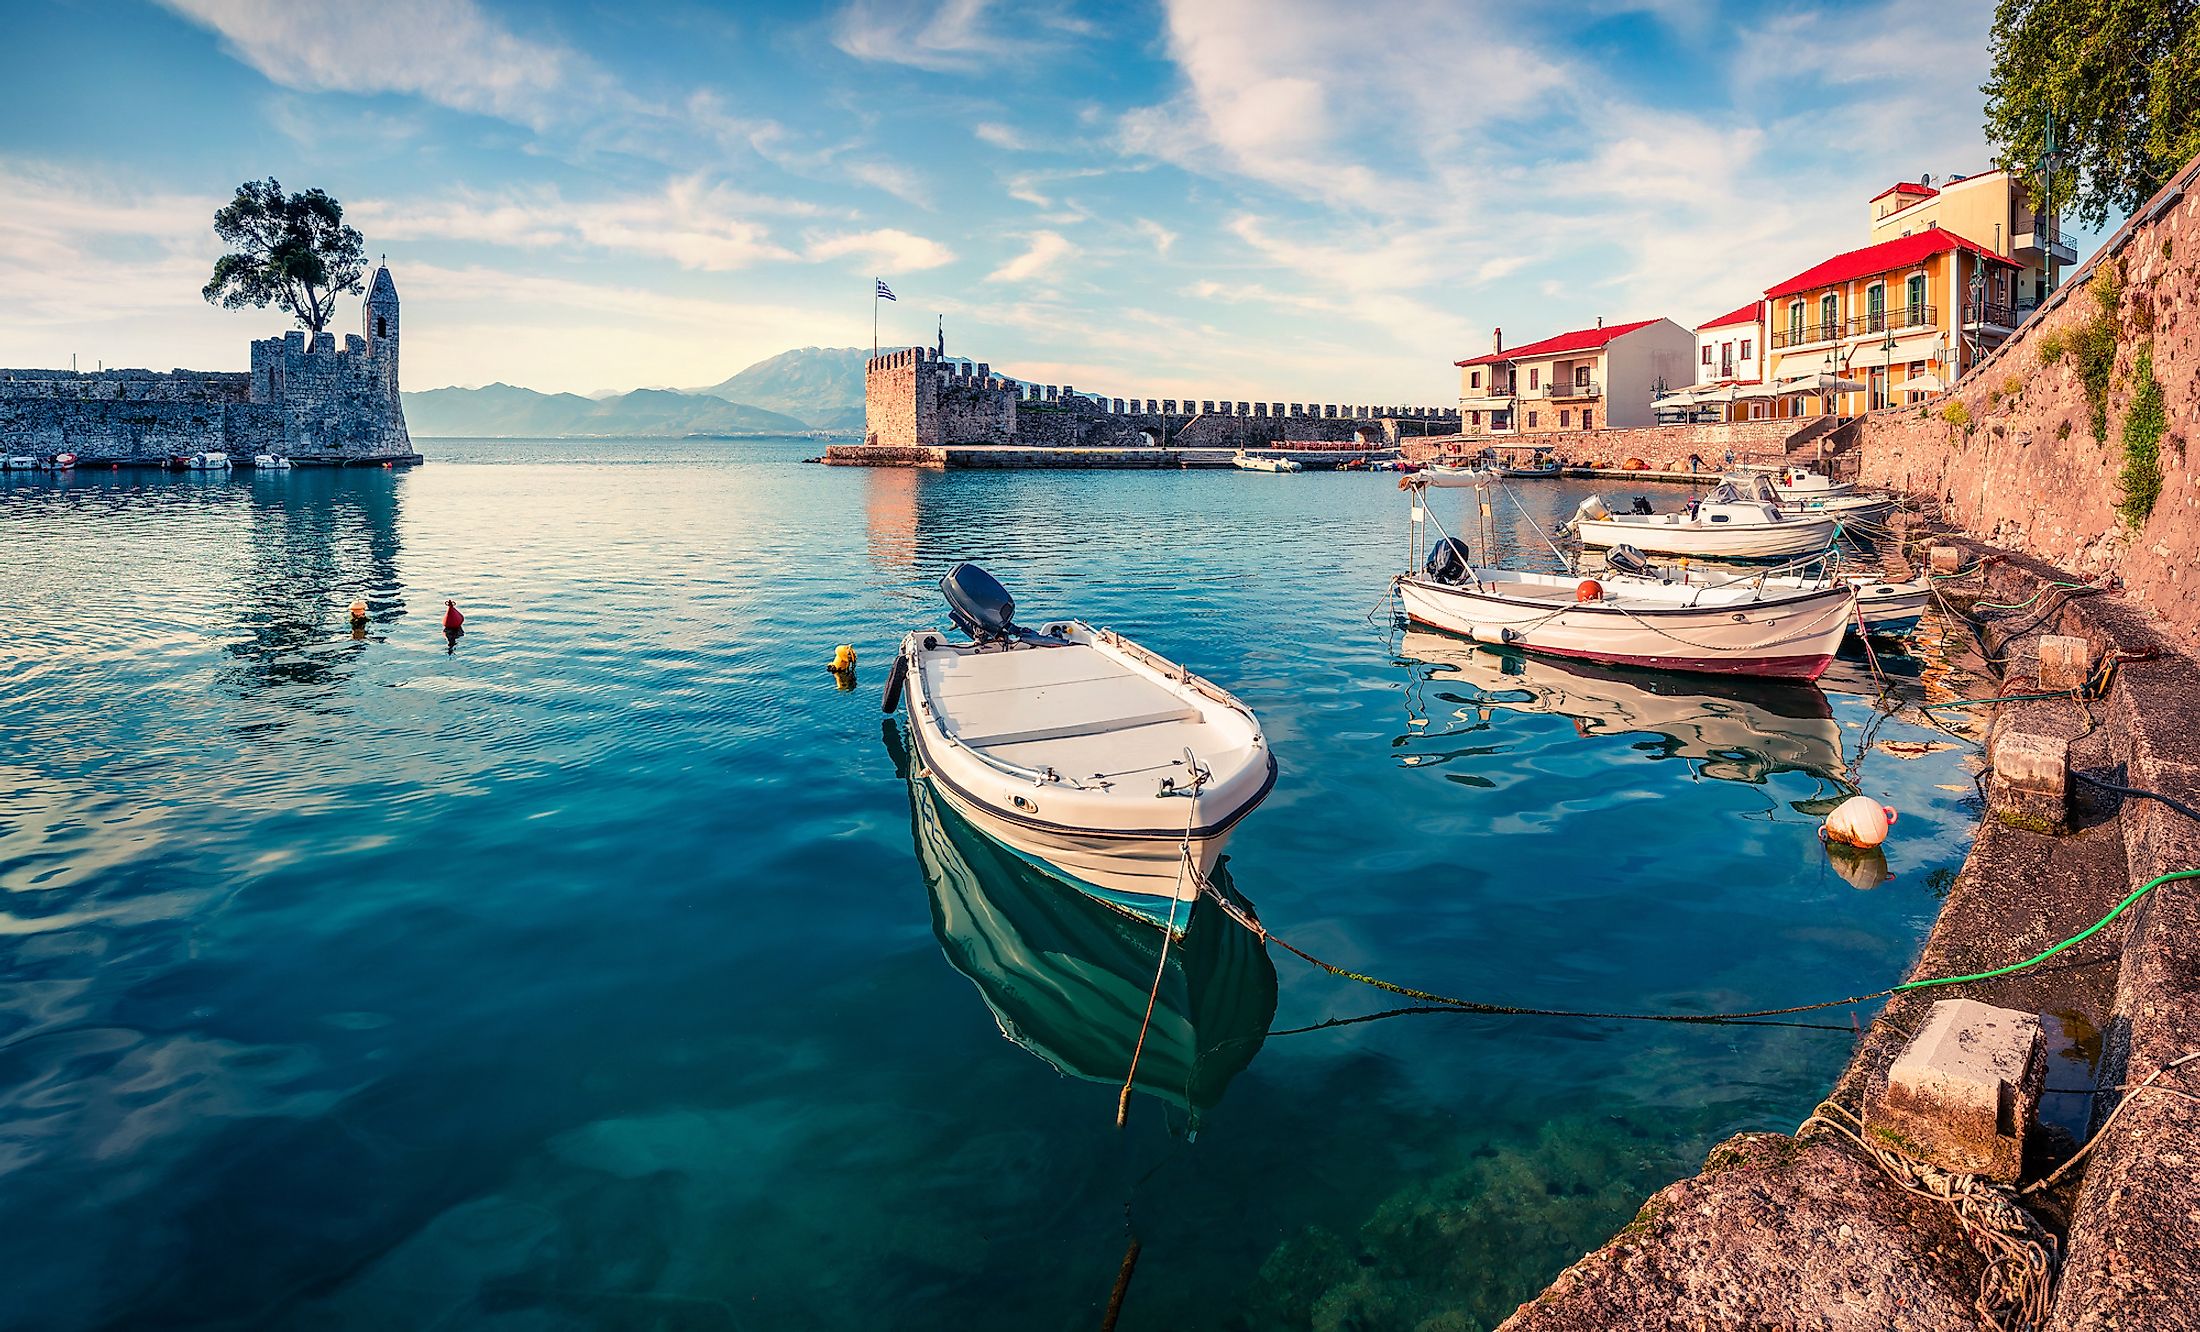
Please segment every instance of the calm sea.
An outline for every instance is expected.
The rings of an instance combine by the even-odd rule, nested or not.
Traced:
[[[1116,627],[1232,688],[1260,713],[1282,764],[1278,788],[1232,842],[1227,878],[1280,937],[1354,968],[1477,999],[1566,1008],[1702,1011],[1792,1004],[1889,985],[1912,959],[1976,817],[1962,754],[1908,719],[1879,725],[1860,789],[1902,810],[1886,866],[1832,865],[1814,833],[1875,717],[1862,662],[1842,662],[1825,692],[1561,669],[1394,627],[1379,606],[1404,553],[1404,503],[1390,476],[1187,472],[949,474],[805,467],[812,443],[425,441],[425,468],[209,478],[101,472],[0,482],[0,1323],[8,1328],[1093,1328],[1134,1234],[1141,1245],[1122,1328],[1485,1327],[1732,1132],[1794,1127],[1849,1055],[1851,1012],[1808,1026],[1703,1027],[1421,1014],[1306,1030],[1397,1003],[1203,923],[1172,961],[1127,1129],[1115,1128],[1116,1085],[1156,966],[1152,938],[1085,910],[910,792],[877,692],[900,634],[945,621],[932,584],[953,559],[976,558],[1007,582],[1030,620],[1076,615]],[[1590,487],[1529,481],[1520,496],[1546,527]],[[839,642],[860,652],[859,687],[843,692],[824,665]],[[446,598],[469,616],[455,644],[438,629]],[[1534,532],[1505,511],[1505,541],[1533,554]]]

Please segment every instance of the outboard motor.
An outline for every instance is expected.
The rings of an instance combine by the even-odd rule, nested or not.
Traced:
[[[1633,499],[1632,512],[1636,515],[1650,515],[1654,512],[1648,498],[1644,496],[1638,496]]]
[[[983,642],[1023,637],[1026,632],[1013,623],[1014,600],[1003,585],[979,566],[968,562],[957,562],[942,579],[940,586],[954,625],[974,641]]]
[[[1455,585],[1466,581],[1473,575],[1468,544],[1458,538],[1446,537],[1432,546],[1425,564],[1425,571],[1431,580],[1438,583]]]
[[[1624,574],[1640,577],[1652,577],[1656,575],[1644,552],[1631,545],[1621,544],[1611,548],[1606,552],[1605,561],[1608,567]]]
[[[1601,497],[1593,495],[1581,501],[1571,525],[1576,527],[1583,521],[1604,521],[1611,516]]]

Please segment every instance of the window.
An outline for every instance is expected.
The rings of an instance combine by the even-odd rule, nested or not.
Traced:
[[[1482,385],[1482,372],[1478,370],[1470,371],[1470,386],[1479,389]]]
[[[1587,365],[1574,367],[1574,382],[1577,387],[1586,387],[1590,382],[1590,370]]]
[[[1705,366],[1709,366],[1713,364],[1713,348],[1708,344],[1704,344],[1701,350],[1701,363]]]
[[[1827,293],[1820,300],[1820,337],[1838,337],[1839,307],[1838,296],[1833,293]]]
[[[1529,371],[1529,388],[1532,392],[1540,386],[1540,368],[1531,368]]]
[[[1533,428],[1537,425],[1538,419],[1538,413],[1533,410],[1527,412],[1526,424],[1529,428]]]
[[[1565,427],[1571,424],[1569,409],[1561,409],[1559,417],[1559,426]]]
[[[386,317],[378,315],[375,320],[375,337],[379,339],[387,337],[386,326]]]
[[[1876,282],[1867,287],[1867,299],[1868,331],[1877,332],[1886,328],[1886,288],[1884,283]]]
[[[1746,362],[1753,358],[1753,340],[1745,338],[1740,343],[1740,358]]]
[[[1910,325],[1920,324],[1924,321],[1923,309],[1926,303],[1927,280],[1923,273],[1911,275],[1906,281],[1906,290],[1905,295],[1907,311],[1906,323]]]
[[[1470,426],[1478,427],[1482,424],[1480,411],[1475,411],[1470,413]]]
[[[1591,410],[1584,409],[1581,418],[1581,428],[1585,430],[1592,428],[1593,423],[1592,418],[1593,414]]]
[[[1790,303],[1788,311],[1788,323],[1789,341],[1791,345],[1803,340],[1805,303],[1799,299]]]

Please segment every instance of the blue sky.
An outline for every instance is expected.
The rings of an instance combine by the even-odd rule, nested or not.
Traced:
[[[1123,5],[852,0],[772,5],[397,0],[328,6],[285,0],[16,0],[0,120],[0,364],[242,368],[247,339],[280,329],[278,313],[217,311],[197,298],[218,247],[207,220],[238,181],[264,175],[330,190],[392,267],[405,302],[407,388],[507,381],[553,391],[706,384],[788,346],[868,344],[874,273],[903,298],[884,308],[887,341],[927,339],[944,314],[950,348],[1015,374],[1119,395],[1440,402],[1456,398],[1455,358],[1487,349],[1493,324],[1515,343],[1604,317],[1702,322],[1829,254],[1865,243],[1866,199],[1898,178],[1984,168],[1981,104],[1990,3],[1726,6],[1665,0],[1544,7],[1457,0],[1205,0]]]

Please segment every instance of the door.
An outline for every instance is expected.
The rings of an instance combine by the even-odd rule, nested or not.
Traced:
[[[1921,273],[1908,278],[1906,285],[1906,306],[1904,326],[1913,327],[1927,323],[1924,312],[1926,301],[1926,277]]]
[[[1869,373],[1869,405],[1871,410],[1876,410],[1887,405],[1887,371],[1885,367],[1873,367]]]
[[[1885,308],[1886,290],[1883,283],[1875,283],[1868,290],[1867,295],[1868,331],[1879,332],[1885,328]]]

